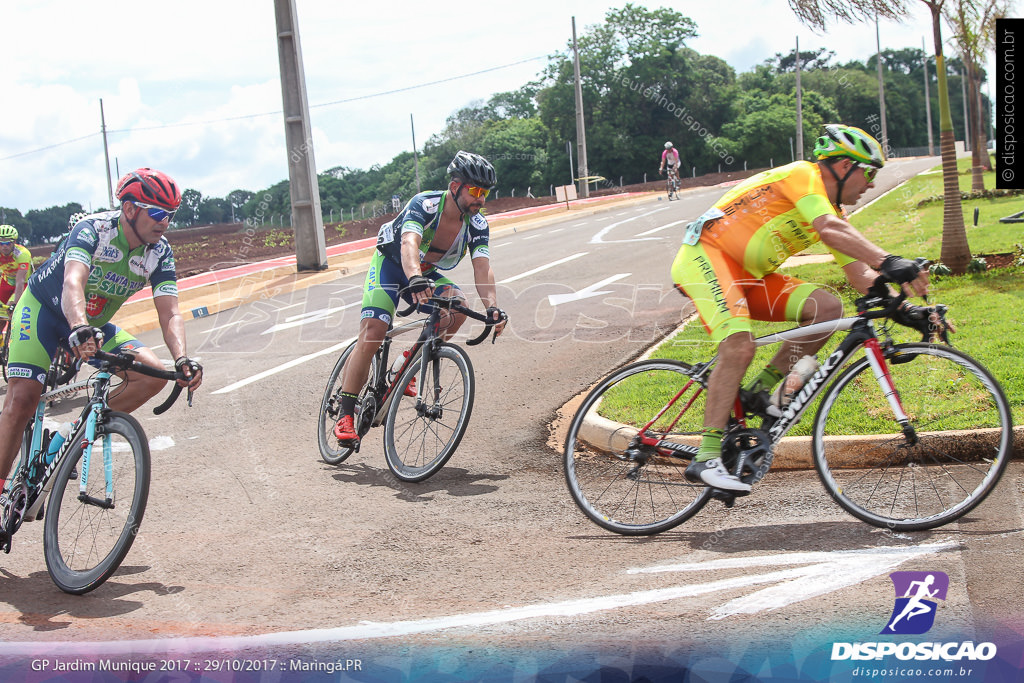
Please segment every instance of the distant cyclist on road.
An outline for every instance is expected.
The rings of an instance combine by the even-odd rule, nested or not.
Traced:
[[[661,163],[659,169],[659,175],[664,174],[667,166],[669,174],[674,175],[677,180],[679,180],[680,154],[671,141],[667,141],[664,145],[664,149],[661,155]]]
[[[27,278],[32,272],[31,254],[27,248],[17,243],[19,236],[17,229],[10,225],[0,225],[0,304],[8,307],[8,314],[19,299],[26,286]]]
[[[482,156],[459,150],[447,169],[451,179],[446,190],[416,194],[392,221],[383,225],[378,234],[377,247],[365,280],[358,340],[343,370],[340,418],[333,432],[342,444],[355,445],[359,440],[353,418],[359,391],[368,377],[371,362],[394,318],[400,297],[409,303],[423,304],[434,294],[464,298],[458,286],[439,271],[454,269],[468,252],[472,260],[476,289],[491,319],[499,321],[495,328],[498,335],[504,329],[503,312],[498,308],[495,281],[489,258],[489,226],[481,211],[491,190],[496,184],[496,174],[492,165]],[[456,314],[450,317],[445,336],[451,337],[465,321],[465,316]]]
[[[36,409],[47,370],[58,346],[62,346],[86,362],[101,348],[109,352],[133,349],[139,362],[164,369],[156,355],[135,338],[109,321],[128,298],[150,284],[163,338],[177,368],[189,379],[178,382],[194,390],[202,383],[202,368],[187,356],[183,318],[179,312],[175,266],[172,250],[164,235],[182,197],[176,183],[165,173],[142,167],[125,175],[118,183],[116,195],[121,204],[120,210],[91,215],[79,221],[68,236],[29,279],[27,288],[15,310],[16,333],[12,335],[8,369],[9,383],[0,419],[0,475],[7,476],[20,450],[24,429]],[[130,413],[158,393],[166,382],[128,371],[122,388],[110,399],[110,409]]]
[[[721,489],[746,492],[752,488],[725,469],[720,458],[723,433],[743,377],[756,352],[749,320],[794,321],[803,325],[840,318],[843,312],[841,300],[826,289],[775,272],[787,258],[820,241],[827,245],[852,286],[865,293],[880,272],[895,283],[910,283],[917,295],[927,294],[928,277],[914,261],[892,255],[869,241],[842,217],[842,204],[853,205],[872,184],[885,159],[877,141],[858,127],[829,124],[813,149],[817,162],[799,161],[757,174],[731,189],[697,220],[690,224],[672,267],[672,280],[693,302],[713,341],[718,343],[718,360],[708,382],[703,434],[698,454],[686,470],[687,479]],[[787,342],[747,388],[751,393],[770,392],[803,356],[815,354],[827,341],[827,337],[799,343]],[[901,314],[919,320],[925,309],[905,304]]]

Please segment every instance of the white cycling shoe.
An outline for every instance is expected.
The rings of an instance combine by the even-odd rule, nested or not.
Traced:
[[[702,482],[711,487],[729,491],[750,492],[752,487],[727,471],[719,458],[715,458],[705,461],[693,462],[685,469],[685,477],[692,482],[697,483]]]

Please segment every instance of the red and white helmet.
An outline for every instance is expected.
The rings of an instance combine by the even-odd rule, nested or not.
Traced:
[[[131,201],[154,205],[172,211],[176,210],[181,202],[181,193],[176,182],[166,174],[153,169],[144,167],[128,173],[119,180],[115,194],[119,201]]]

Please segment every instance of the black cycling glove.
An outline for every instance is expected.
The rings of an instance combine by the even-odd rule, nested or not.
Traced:
[[[190,372],[190,377],[194,377],[202,372],[202,366],[197,362],[191,359],[186,356],[182,356],[175,361],[175,369],[184,375],[183,368],[187,366]]]
[[[496,324],[508,319],[507,314],[501,309],[495,306],[491,306],[486,309],[486,314],[488,321],[492,321]]]
[[[911,260],[898,256],[890,254],[884,259],[879,268],[879,271],[888,281],[899,284],[908,283],[916,279],[921,270],[918,264]]]
[[[409,283],[407,289],[409,293],[413,294],[425,291],[429,289],[433,286],[433,281],[429,278],[423,275],[416,275],[408,279]]]
[[[95,340],[98,348],[102,344],[103,334],[101,330],[88,324],[75,326],[68,337],[68,342],[69,348],[73,349],[91,340]]]

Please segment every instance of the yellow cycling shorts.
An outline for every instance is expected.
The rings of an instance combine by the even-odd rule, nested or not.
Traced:
[[[672,278],[678,288],[693,301],[704,325],[714,342],[719,343],[732,334],[751,331],[750,320],[799,322],[807,299],[819,287],[790,276],[772,272],[761,278],[756,278],[720,250],[699,242],[693,246],[685,245],[679,250],[672,266]]]

